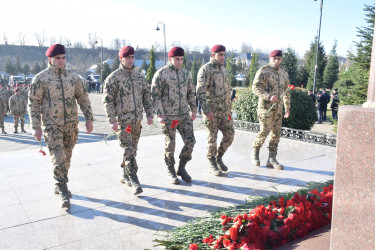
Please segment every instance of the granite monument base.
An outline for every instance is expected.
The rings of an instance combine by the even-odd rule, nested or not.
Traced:
[[[373,210],[375,206],[375,108],[364,108],[360,106],[342,106],[339,111],[339,118],[337,144],[337,154],[334,189],[333,210],[331,233],[331,241],[330,245],[331,249],[375,249],[375,236],[374,232],[375,218],[375,214]]]

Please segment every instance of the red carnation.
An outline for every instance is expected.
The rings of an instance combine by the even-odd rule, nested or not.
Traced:
[[[228,114],[228,117],[229,121],[232,119],[230,114]]]
[[[193,244],[193,243],[189,245],[189,250],[198,250],[198,245],[197,244]]]
[[[295,88],[295,86],[293,85],[288,85],[288,87],[292,90],[296,89]]]
[[[173,120],[171,126],[171,128],[175,128],[176,125],[178,125],[178,120]]]

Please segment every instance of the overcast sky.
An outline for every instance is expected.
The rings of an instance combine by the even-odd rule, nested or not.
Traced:
[[[139,0],[135,1],[125,0],[67,0],[63,1],[47,0],[14,0],[2,2],[2,10],[0,15],[1,31],[0,44],[4,44],[3,35],[7,36],[9,44],[16,44],[20,34],[25,35],[26,45],[37,45],[34,33],[45,34],[49,41],[52,36],[57,40],[67,38],[73,43],[79,41],[87,45],[89,33],[94,34],[101,38],[105,47],[110,47],[112,42],[116,38],[126,41],[135,47],[149,48],[156,43],[163,44],[163,31],[155,31],[157,22],[165,22],[166,30],[167,49],[171,48],[171,43],[188,46],[190,50],[223,43],[228,49],[239,51],[243,42],[250,44],[254,49],[266,52],[276,49],[291,47],[301,56],[309,49],[310,45],[318,31],[320,11],[320,0],[230,0]],[[336,38],[338,45],[337,50],[339,55],[345,56],[348,50],[356,51],[352,41],[358,41],[356,34],[356,27],[366,26],[365,19],[364,4],[375,5],[375,1],[365,0],[324,0],[321,39],[328,55]]]

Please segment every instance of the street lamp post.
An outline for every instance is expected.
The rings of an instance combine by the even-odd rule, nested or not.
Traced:
[[[70,46],[73,45],[69,42],[67,45],[68,51],[68,60],[67,60],[69,67],[70,70],[72,70],[72,61],[70,57]]]
[[[314,73],[314,78],[313,93],[315,96],[316,80],[318,64],[319,46],[320,40],[321,22],[322,18],[323,2],[323,0],[321,0],[320,7],[320,18],[318,34],[318,39],[316,49],[316,57]],[[316,1],[318,0],[313,0]]]
[[[165,24],[162,22],[158,22],[157,25],[156,31],[158,31],[161,29],[157,26],[159,26],[159,24],[163,24],[163,28],[164,44],[164,60],[166,65],[167,63],[167,59],[166,44],[166,37]]]
[[[99,38],[101,42],[101,69],[100,73],[101,85],[101,93],[103,93],[103,43],[101,38],[99,37],[97,37],[97,39]],[[95,43],[98,43],[98,41],[95,41]]]

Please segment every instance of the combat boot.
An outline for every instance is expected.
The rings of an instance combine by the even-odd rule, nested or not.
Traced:
[[[255,148],[253,148],[252,157],[251,155],[253,165],[258,166],[260,166],[259,151],[261,150],[258,148],[253,147]]]
[[[125,172],[123,175],[123,178],[119,181],[122,183],[128,186],[131,186],[131,184],[130,180],[129,175],[128,176]]]
[[[212,157],[208,158],[210,164],[209,167],[209,172],[214,175],[217,176],[221,176],[222,174],[222,173],[218,168],[215,157]]]
[[[2,128],[2,134],[8,134],[6,133],[4,128]]]
[[[24,126],[21,126],[21,131],[22,133],[26,133],[25,129],[24,131]]]
[[[135,195],[139,194],[143,192],[143,189],[141,187],[136,173],[132,173],[127,176],[129,176],[129,180],[134,191],[133,195],[134,194]]]
[[[168,165],[167,163],[168,171],[168,179],[170,183],[175,184],[179,184],[179,181],[174,168],[174,165]]]
[[[178,169],[177,174],[177,175],[181,176],[182,179],[186,182],[191,182],[191,180],[192,180],[190,176],[187,172],[185,168],[186,166],[187,161],[185,160],[180,160]]]
[[[277,152],[274,152],[270,151],[269,153],[269,157],[266,165],[268,167],[272,167],[278,170],[283,170],[284,168],[281,164],[280,165],[276,159]]]
[[[69,191],[67,185],[68,184],[56,184],[57,189],[59,193],[61,201],[61,207],[64,208],[64,207],[69,208],[70,206],[70,200]]]
[[[54,194],[59,194],[59,192],[56,184],[54,190]],[[69,197],[71,198],[72,196],[71,192],[72,191],[68,190]]]
[[[14,128],[15,128],[14,134],[18,133],[18,127],[15,126]]]
[[[216,158],[217,168],[218,166],[219,170],[224,171],[222,172],[226,172],[228,171],[228,167],[224,164],[222,160],[223,154],[218,154],[218,156]]]

